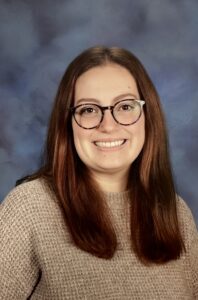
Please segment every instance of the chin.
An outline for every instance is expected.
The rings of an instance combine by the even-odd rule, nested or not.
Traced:
[[[131,167],[130,166],[126,166],[128,167],[121,165],[101,165],[96,168],[95,169],[96,171],[100,171],[104,172],[105,170],[105,172],[110,174],[111,173],[119,172],[127,170]]]

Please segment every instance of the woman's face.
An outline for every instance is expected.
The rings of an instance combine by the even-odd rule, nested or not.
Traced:
[[[72,123],[74,142],[76,150],[80,158],[84,163],[94,174],[101,173],[105,173],[114,174],[119,172],[126,173],[128,172],[131,165],[139,154],[143,146],[145,138],[145,118],[143,113],[138,121],[134,125],[125,126],[118,124],[112,117],[110,110],[105,110],[104,119],[98,128],[90,129],[89,130],[79,127],[72,117]],[[131,98],[136,99],[140,99],[136,83],[133,77],[127,69],[117,64],[110,64],[103,66],[95,67],[82,74],[77,80],[75,87],[74,107],[79,104],[90,103],[98,104],[102,106],[108,106],[113,105],[118,101]],[[122,142],[119,146],[115,141]]]

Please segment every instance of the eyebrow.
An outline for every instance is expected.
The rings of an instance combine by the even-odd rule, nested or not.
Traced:
[[[120,94],[120,95],[115,97],[113,100],[113,102],[119,101],[121,99],[129,96],[134,98],[137,99],[138,99],[137,95],[130,93],[123,93],[125,94]],[[91,102],[89,101],[94,102],[100,104],[100,100],[93,98],[80,98],[82,99],[78,99],[76,102],[76,105],[78,105],[83,102]]]

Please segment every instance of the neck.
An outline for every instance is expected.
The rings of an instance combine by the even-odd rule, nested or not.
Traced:
[[[127,187],[128,172],[123,172],[114,174],[110,173],[96,173],[93,171],[92,173],[94,178],[100,187],[102,191],[107,192],[121,192],[126,191]]]

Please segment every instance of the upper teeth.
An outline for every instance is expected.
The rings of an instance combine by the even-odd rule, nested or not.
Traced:
[[[112,147],[121,146],[119,145],[123,144],[124,140],[116,140],[118,141],[108,142],[101,142],[103,141],[99,142],[95,142],[96,145],[100,147]]]

